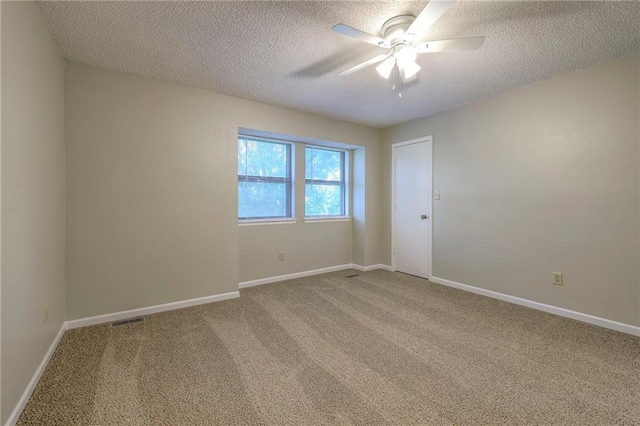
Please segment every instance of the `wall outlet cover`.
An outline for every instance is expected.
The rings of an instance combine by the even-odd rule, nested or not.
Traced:
[[[553,284],[556,285],[563,285],[563,274],[558,272],[553,272]]]

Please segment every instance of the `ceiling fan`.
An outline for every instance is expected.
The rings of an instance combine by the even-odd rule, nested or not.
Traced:
[[[386,21],[381,28],[381,37],[370,34],[341,23],[336,25],[331,29],[336,33],[355,38],[388,50],[386,54],[381,54],[362,63],[340,72],[342,76],[349,75],[375,64],[380,63],[376,68],[377,72],[386,79],[392,77],[392,89],[397,90],[400,97],[402,96],[402,84],[409,82],[417,78],[417,74],[421,67],[415,62],[417,54],[422,53],[448,52],[470,50],[476,50],[483,44],[485,37],[483,36],[432,41],[419,41],[424,37],[426,32],[445,12],[456,1],[439,1],[431,0],[417,17],[408,14],[396,16]]]

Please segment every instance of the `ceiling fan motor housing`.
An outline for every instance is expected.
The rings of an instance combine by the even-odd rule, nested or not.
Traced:
[[[389,47],[394,47],[403,44],[408,44],[409,41],[406,37],[406,32],[416,18],[415,16],[408,14],[393,17],[385,22],[382,27],[382,36],[387,42]]]

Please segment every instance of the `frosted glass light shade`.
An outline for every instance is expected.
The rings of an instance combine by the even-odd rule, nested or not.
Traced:
[[[414,63],[417,55],[415,48],[411,46],[405,46],[398,51],[395,55],[397,59],[399,67],[402,68],[407,64]]]
[[[413,77],[420,71],[421,67],[417,64],[414,62],[405,62],[401,67],[402,76],[404,81],[407,81]]]
[[[395,64],[395,58],[391,57],[386,58],[381,64],[376,67],[376,71],[385,79],[389,79],[390,75]]]

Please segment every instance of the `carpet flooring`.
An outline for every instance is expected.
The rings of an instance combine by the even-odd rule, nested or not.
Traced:
[[[639,338],[427,282],[419,278],[385,271],[360,272],[348,270],[242,290],[238,299],[147,316],[146,321],[113,328],[105,324],[67,331],[19,420],[20,425],[210,425],[417,424],[509,425],[542,424],[640,424],[640,342]]]

